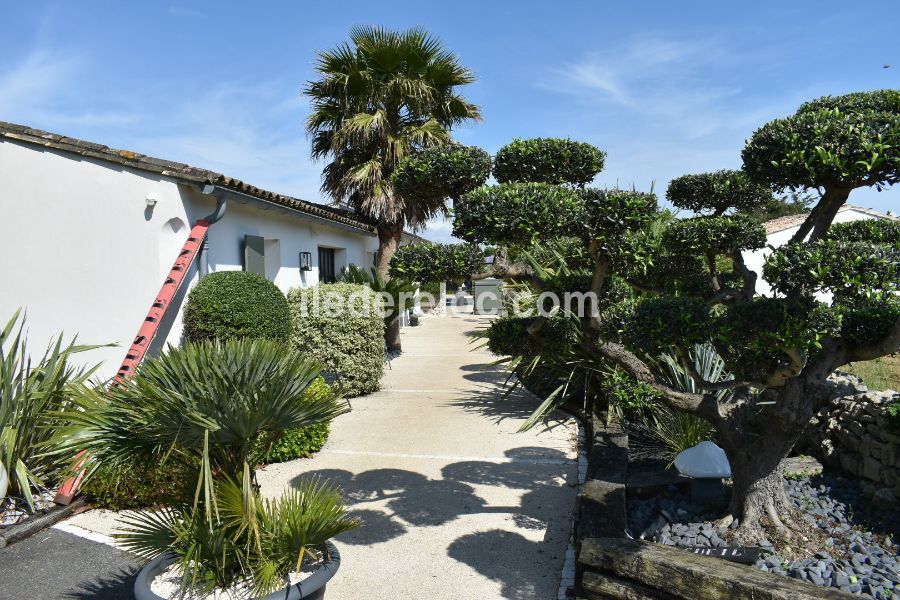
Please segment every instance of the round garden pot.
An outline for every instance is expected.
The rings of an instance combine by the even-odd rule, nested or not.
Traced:
[[[336,573],[340,565],[340,553],[331,541],[325,543],[327,557],[324,563],[313,573],[305,579],[294,585],[258,598],[257,600],[319,600],[325,597],[326,584]],[[164,600],[162,597],[152,592],[150,587],[151,581],[174,561],[174,557],[164,554],[151,561],[141,569],[135,582],[134,593],[136,600]]]

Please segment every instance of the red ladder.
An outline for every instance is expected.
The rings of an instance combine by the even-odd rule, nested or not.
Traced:
[[[131,345],[114,380],[115,385],[131,377],[145,356],[171,303],[184,281],[191,265],[195,259],[211,224],[207,220],[201,219],[196,222],[163,283],[160,290]],[[76,494],[84,474],[83,468],[74,476],[66,480],[60,488],[54,500],[57,504],[68,505]],[[76,469],[83,464],[83,460],[76,465]],[[82,456],[84,452],[77,454],[76,459]]]

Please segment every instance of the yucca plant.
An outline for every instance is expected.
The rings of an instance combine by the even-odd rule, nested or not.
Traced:
[[[696,415],[679,411],[657,404],[653,411],[650,428],[654,435],[666,447],[666,457],[672,461],[677,454],[704,441],[713,440],[716,433],[712,423]],[[692,351],[684,358],[693,362],[693,368],[705,381],[713,383],[733,379],[726,370],[724,361],[709,342],[702,344],[695,344]],[[675,389],[692,393],[705,393],[706,391],[698,385],[687,366],[673,353],[664,353],[660,357],[656,367],[662,379]],[[722,389],[715,392],[718,402],[726,402],[732,393],[732,390]]]
[[[319,376],[320,367],[275,341],[239,339],[185,344],[144,362],[132,379],[108,388],[83,389],[77,398],[77,410],[71,417],[71,425],[61,432],[60,452],[86,451],[87,480],[98,466],[116,469],[138,464],[165,464],[170,460],[196,472],[196,478],[162,510],[130,516],[120,537],[126,546],[147,557],[170,551],[178,560],[184,575],[183,589],[213,589],[249,579],[263,592],[282,586],[292,561],[301,561],[303,552],[356,523],[346,518],[337,493],[330,486],[301,487],[300,491],[274,503],[261,499],[255,479],[253,459],[264,448],[270,448],[284,432],[329,421],[348,410],[335,394],[306,394],[308,387]],[[281,519],[293,521],[300,532],[287,544],[272,522]]]
[[[0,490],[0,501],[6,495],[23,499],[30,510],[34,509],[33,490],[53,484],[51,480],[66,463],[51,452],[55,428],[64,423],[73,390],[84,383],[97,368],[82,368],[70,364],[71,355],[92,349],[98,346],[76,345],[74,339],[66,345],[61,334],[52,342],[42,355],[36,357],[29,353],[25,330],[26,319],[17,310],[0,332],[0,468],[6,475],[8,490]]]

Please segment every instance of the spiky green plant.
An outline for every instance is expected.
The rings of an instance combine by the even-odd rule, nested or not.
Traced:
[[[72,390],[81,385],[92,375],[96,368],[80,368],[69,363],[71,356],[98,346],[76,345],[74,340],[64,345],[62,334],[58,336],[38,358],[29,353],[25,332],[25,319],[18,309],[0,332],[0,463],[8,478],[8,494],[25,500],[28,507],[33,510],[34,504],[33,489],[47,486],[66,462],[49,452],[55,428],[64,422],[64,414],[69,407]],[[0,501],[5,496],[0,489]]]
[[[305,479],[278,499],[262,499],[257,491],[235,480],[226,478],[215,483],[215,497],[218,510],[211,523],[203,511],[188,503],[156,512],[133,513],[124,518],[126,527],[115,536],[125,548],[142,557],[152,558],[166,551],[173,555],[182,574],[182,588],[211,593],[214,588],[226,588],[244,580],[251,580],[256,594],[263,595],[286,587],[288,573],[299,571],[305,557],[316,560],[315,550],[334,536],[358,526],[359,520],[348,516],[339,492],[336,488],[315,478]]]
[[[710,422],[696,415],[674,410],[659,404],[654,409],[650,424],[654,436],[662,442],[666,449],[666,457],[673,461],[677,454],[704,441],[715,439],[715,429]],[[724,361],[710,343],[695,344],[692,351],[683,359],[692,361],[693,368],[705,381],[713,383],[733,379],[726,370]],[[691,393],[703,393],[707,392],[697,382],[689,369],[680,358],[671,353],[663,353],[657,365],[660,375],[672,388]],[[714,392],[719,402],[725,402],[733,392],[722,388]]]
[[[170,347],[161,356],[146,360],[132,379],[109,388],[83,389],[77,398],[77,410],[71,417],[72,423],[61,432],[59,452],[86,451],[87,480],[98,466],[115,469],[137,464],[161,464],[174,460],[196,473],[166,509],[129,516],[120,538],[131,549],[148,558],[167,551],[176,555],[184,575],[183,590],[227,587],[248,577],[260,591],[279,588],[288,572],[284,566],[302,559],[303,552],[356,523],[345,518],[339,497],[331,486],[310,485],[276,503],[261,500],[255,478],[253,457],[270,449],[283,432],[330,421],[348,409],[334,393],[306,394],[310,385],[319,375],[321,367],[281,344],[270,340],[237,339],[186,344],[180,348]],[[298,533],[289,544],[274,522],[294,523]]]

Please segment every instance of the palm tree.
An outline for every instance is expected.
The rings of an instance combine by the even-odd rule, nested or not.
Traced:
[[[303,92],[312,99],[312,113],[307,120],[307,131],[311,138],[313,158],[331,158],[324,170],[321,189],[337,204],[348,202],[358,215],[371,221],[377,229],[379,244],[376,269],[385,282],[389,280],[389,263],[399,245],[404,227],[416,228],[435,215],[445,213],[447,208],[443,199],[432,201],[406,201],[393,188],[389,177],[403,159],[420,149],[451,143],[450,129],[464,122],[481,118],[479,108],[458,94],[457,88],[475,81],[473,73],[459,63],[457,57],[421,28],[399,32],[377,27],[354,27],[350,33],[350,42],[319,54],[316,68],[321,78],[308,84]]]

